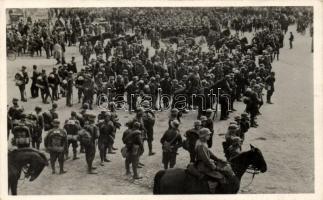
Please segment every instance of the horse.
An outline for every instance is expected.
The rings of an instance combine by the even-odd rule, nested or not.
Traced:
[[[154,178],[153,194],[210,194],[208,183],[208,179],[204,178],[200,180],[197,178],[187,173],[187,170],[178,168],[174,168],[176,169],[161,170],[157,172]],[[230,164],[233,171],[235,175],[227,179],[224,183],[220,183],[215,189],[215,194],[235,194],[239,192],[241,179],[244,174],[249,168],[254,170],[253,174],[256,174],[260,172],[263,173],[267,171],[267,165],[261,151],[257,148],[251,145],[250,144],[251,149],[249,151],[243,152],[234,157],[230,160]]]
[[[11,190],[11,194],[13,195],[17,195],[17,189],[18,181],[21,175],[21,172],[26,166],[27,170],[25,173],[25,178],[29,179],[29,181],[32,181],[36,179],[40,174],[46,165],[47,167],[48,165],[48,160],[44,153],[32,148],[18,148],[20,149],[15,149],[11,151],[8,151],[8,190],[12,189]]]

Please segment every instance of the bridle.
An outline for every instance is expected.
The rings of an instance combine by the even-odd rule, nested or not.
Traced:
[[[256,167],[254,167],[254,166],[250,164],[247,168],[246,171],[247,172],[245,173],[252,174],[252,178],[250,182],[246,185],[241,188],[243,189],[248,188],[253,182],[254,179],[256,175],[260,174],[261,171]],[[234,156],[229,159],[228,163],[231,165],[232,165],[232,162],[230,162],[241,154],[238,154]]]
[[[248,188],[253,182],[255,175],[258,175],[260,172],[261,171],[257,168],[251,165],[249,165],[246,171],[246,173],[251,174],[252,174],[252,178],[250,182],[246,185],[241,188],[243,189]]]
[[[28,165],[23,166],[21,170],[24,174],[23,178],[22,178],[18,180],[23,180],[23,181],[29,177],[30,175],[30,165],[26,164]]]

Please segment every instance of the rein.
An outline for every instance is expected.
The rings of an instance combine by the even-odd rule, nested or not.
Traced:
[[[23,178],[19,178],[19,180],[21,180],[25,181],[27,176],[28,176],[29,166],[25,166],[21,168],[23,169],[21,171],[23,172],[24,176]]]
[[[252,178],[250,182],[246,185],[241,188],[244,189],[245,189],[249,187],[253,182],[255,175],[256,175],[260,173],[260,170],[259,170],[254,167],[250,165],[247,169],[246,171],[247,172],[245,173],[252,174]]]
[[[250,164],[246,170],[246,173],[251,174],[252,174],[252,178],[250,182],[246,185],[241,188],[241,189],[245,189],[247,188],[252,184],[256,174],[257,176],[260,172],[260,170],[255,167],[254,167],[251,165]],[[231,166],[232,164],[232,162],[230,162],[241,154],[238,154],[238,155],[231,157],[228,162]]]

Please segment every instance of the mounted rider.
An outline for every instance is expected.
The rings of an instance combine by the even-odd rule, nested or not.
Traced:
[[[224,165],[224,167],[220,166],[225,162],[218,158],[208,149],[207,142],[210,137],[211,132],[210,130],[206,128],[202,128],[199,132],[199,139],[197,140],[195,148],[196,152],[196,160],[195,165],[197,169],[197,171],[206,176],[207,176],[210,190],[211,193],[213,193],[220,182],[220,184],[224,182],[225,182],[225,177],[230,177],[234,176],[234,173],[229,165]]]

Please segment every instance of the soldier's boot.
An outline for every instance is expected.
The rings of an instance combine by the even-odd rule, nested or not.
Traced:
[[[39,151],[40,147],[40,143],[38,141],[36,144],[36,149],[38,149]]]
[[[73,149],[73,160],[76,160],[80,158],[78,157],[77,156],[77,150],[75,149]]]
[[[134,175],[133,176],[134,179],[142,179],[142,177],[138,175],[137,167],[138,163],[132,163],[132,167]]]
[[[52,170],[52,174],[55,174],[56,173],[55,166],[55,161],[52,160],[52,158],[50,158],[50,163]]]
[[[65,156],[65,160],[67,160],[71,157],[69,157],[69,153],[70,152],[66,151]]]
[[[96,174],[98,173],[92,170],[94,170],[92,166],[93,165],[89,166],[88,167],[88,174]]]
[[[255,121],[256,120],[252,118],[250,124],[250,126],[255,128],[259,126],[258,125]]]
[[[59,174],[63,174],[67,172],[67,171],[64,170],[64,161],[62,161],[58,164],[60,165],[60,170]]]
[[[117,153],[112,150],[112,146],[108,148],[108,153],[110,154],[114,154]]]
[[[101,159],[100,165],[103,166],[104,166],[104,157],[105,157],[104,153],[102,149],[101,148],[99,153],[100,155],[100,161]]]
[[[85,153],[85,150],[83,145],[81,145],[80,152],[81,153]]]
[[[125,160],[125,161],[126,175],[130,175],[131,174],[130,169],[130,162],[129,164],[127,160]]]
[[[150,156],[155,155],[155,152],[152,151],[152,142],[150,141],[148,141],[149,155]]]

